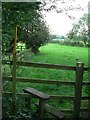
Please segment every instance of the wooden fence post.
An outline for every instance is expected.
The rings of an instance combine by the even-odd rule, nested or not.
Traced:
[[[44,112],[45,104],[45,100],[41,99],[39,99],[39,116],[37,116],[41,119],[45,117],[45,110]]]
[[[13,100],[12,98],[13,102],[12,100],[13,104],[12,107],[13,105],[12,110],[14,116],[16,113],[16,60],[17,62],[16,55],[16,47],[17,33],[17,28],[16,26],[15,35],[14,43],[13,56],[13,62],[12,75],[12,96]]]
[[[13,55],[13,63],[12,76],[12,92],[14,96],[16,92],[16,60],[17,62],[16,53],[16,48],[17,34],[17,27],[16,25],[15,36],[14,42]]]
[[[14,96],[16,92],[16,54],[13,54],[13,62],[12,75],[12,92]]]
[[[90,100],[88,100],[88,119],[90,119]],[[90,84],[88,87],[88,96],[90,96]],[[88,78],[90,81],[90,68],[88,71]],[[89,65],[90,67],[90,62]]]
[[[29,110],[31,110],[31,100],[32,96],[30,94],[29,97],[25,97],[25,108]],[[26,93],[25,90],[24,93]]]
[[[22,45],[21,47],[21,52],[22,50]]]
[[[84,63],[78,62],[76,65],[76,75],[75,86],[75,90],[74,103],[74,110],[73,117],[75,120],[79,120],[80,112],[81,100],[82,90],[83,76],[84,67]]]

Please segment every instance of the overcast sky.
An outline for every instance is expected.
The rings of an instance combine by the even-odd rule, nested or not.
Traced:
[[[68,6],[72,4],[74,6],[76,6],[80,4],[80,5],[84,10],[85,11],[79,10],[81,11],[72,11],[68,12],[68,14],[74,17],[75,17],[75,19],[71,19],[64,13],[56,13],[55,11],[53,12],[49,12],[45,13],[46,17],[45,18],[46,21],[49,26],[50,30],[52,34],[65,35],[67,34],[70,29],[71,31],[72,26],[72,23],[76,22],[81,16],[83,16],[84,13],[88,13],[88,6],[87,8],[88,2],[90,0],[75,0],[75,2],[71,3],[67,3],[63,5],[62,4],[58,4],[58,7],[63,7]]]

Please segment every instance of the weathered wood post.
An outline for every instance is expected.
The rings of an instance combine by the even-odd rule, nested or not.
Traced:
[[[45,106],[45,100],[41,99],[39,99],[39,118],[41,119],[45,117],[45,110],[44,112]]]
[[[25,108],[29,110],[31,110],[31,100],[32,96],[30,94],[29,97],[25,97]],[[24,93],[26,93],[25,90]]]
[[[84,67],[84,63],[78,62],[76,65],[76,75],[75,86],[75,90],[74,103],[74,110],[73,117],[75,120],[79,120],[80,112],[81,101],[82,89],[83,77]]]
[[[21,47],[21,52],[22,50],[22,45]]]
[[[17,61],[16,56],[16,46],[17,34],[17,28],[16,26],[15,35],[14,43],[13,56],[13,63],[12,76],[12,92],[14,96],[16,92],[16,59]]]
[[[15,115],[16,111],[16,103],[15,105],[16,101],[15,103],[16,99],[16,96],[15,98],[16,92],[16,47],[17,33],[17,28],[16,26],[15,35],[14,43],[13,56],[13,62],[12,75],[12,91],[13,103],[12,112],[13,110],[13,115]]]
[[[2,93],[3,89],[2,84],[2,22],[1,24],[2,18],[2,2],[0,0],[0,120],[2,119]]]

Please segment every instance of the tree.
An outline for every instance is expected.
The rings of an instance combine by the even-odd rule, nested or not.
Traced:
[[[26,3],[19,2],[21,3],[16,2],[13,2],[9,3],[3,3],[2,6],[2,22],[3,30],[2,34],[3,42],[3,49],[5,48],[9,50],[11,53],[12,49],[9,47],[11,46],[13,42],[12,42],[14,37],[14,33],[16,25],[18,25],[18,41],[22,41],[26,43],[26,46],[30,46],[30,48],[32,44],[34,44],[32,48],[32,49],[35,47],[38,48],[46,41],[47,41],[48,29],[44,27],[46,27],[45,22],[43,22],[43,18],[40,12],[39,13],[40,4],[42,3],[38,2]],[[41,32],[41,35],[40,32],[44,29],[44,35],[42,36],[43,33]],[[43,41],[41,42],[36,42],[38,41]],[[44,25],[44,26],[42,25],[43,23]],[[36,39],[37,36],[37,41]],[[47,36],[46,34],[47,32]],[[33,51],[34,51],[34,50],[31,50]],[[29,37],[26,37],[27,36]]]
[[[32,52],[35,53],[39,52],[39,47],[43,45],[48,42],[49,38],[49,32],[48,28],[43,20],[41,23],[39,20],[34,20],[32,24],[26,25],[24,29],[24,37],[23,42],[26,43],[26,47],[29,48],[31,48]]]
[[[73,30],[73,29],[70,31],[69,32],[67,35],[68,38],[72,40],[73,39],[74,39],[75,34]]]
[[[71,39],[79,41],[77,40],[82,41],[83,41],[85,46],[88,40],[88,14],[84,14],[83,17],[80,18],[77,23],[73,24],[73,28],[72,29],[67,35],[68,38]]]

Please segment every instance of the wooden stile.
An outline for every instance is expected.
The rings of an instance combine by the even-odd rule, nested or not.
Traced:
[[[45,102],[46,100],[50,99],[50,96],[44,93],[33,88],[27,88],[22,90],[25,91],[23,92],[30,94],[30,96],[32,96],[33,98],[33,96],[38,98],[39,100],[39,113],[38,111],[39,118],[44,118],[45,112],[44,114]]]
[[[83,83],[83,72],[87,70],[88,72],[90,69],[90,67],[84,67],[84,64],[79,62],[80,63],[77,63],[76,67],[70,66],[55,65],[51,64],[31,63],[33,62],[17,62],[16,60],[16,56],[18,56],[18,57],[25,52],[27,52],[27,49],[26,51],[22,51],[20,54],[16,55],[16,51],[15,47],[16,47],[14,44],[13,57],[13,61],[8,60],[4,61],[3,60],[3,64],[8,64],[12,65],[13,69],[12,70],[12,76],[8,77],[3,77],[3,80],[10,81],[12,82],[12,93],[9,93],[14,96],[16,95],[20,97],[24,97],[27,99],[25,99],[28,104],[30,101],[30,97],[31,99],[30,95],[29,95],[25,93],[20,93],[16,94],[16,82],[25,82],[36,83],[43,84],[64,85],[70,85],[75,86],[75,93],[74,97],[72,96],[64,96],[54,95],[50,95],[50,99],[55,99],[53,100],[62,99],[70,100],[74,101],[73,118],[76,120],[78,120],[80,115],[80,110],[82,111],[81,107],[80,109],[81,104],[81,100],[89,100],[89,103],[90,101],[90,96],[83,96],[83,97],[81,96],[82,92],[82,86],[85,85],[90,86],[90,82],[88,81],[89,82],[84,81]],[[33,78],[28,78],[16,77],[16,65],[19,66],[33,67],[44,68],[54,69],[65,70],[69,70],[76,71],[76,78],[75,82],[73,81],[66,81],[62,80],[64,81],[54,80],[41,79]],[[43,113],[43,111],[44,105],[42,99],[40,99],[40,103],[39,105],[41,106],[39,110],[40,111],[42,111],[39,113]],[[90,103],[89,104],[89,110],[90,112]],[[38,115],[42,117],[42,114]],[[14,103],[14,108],[15,106],[15,101]],[[16,44],[16,42],[13,43]],[[35,97],[37,96],[32,96]],[[84,109],[87,110],[88,110],[88,109]],[[64,110],[67,111],[69,110]],[[71,112],[70,109],[69,111]],[[16,41],[16,38],[15,39]],[[27,104],[26,105],[27,107]],[[89,115],[90,117],[90,114]]]

